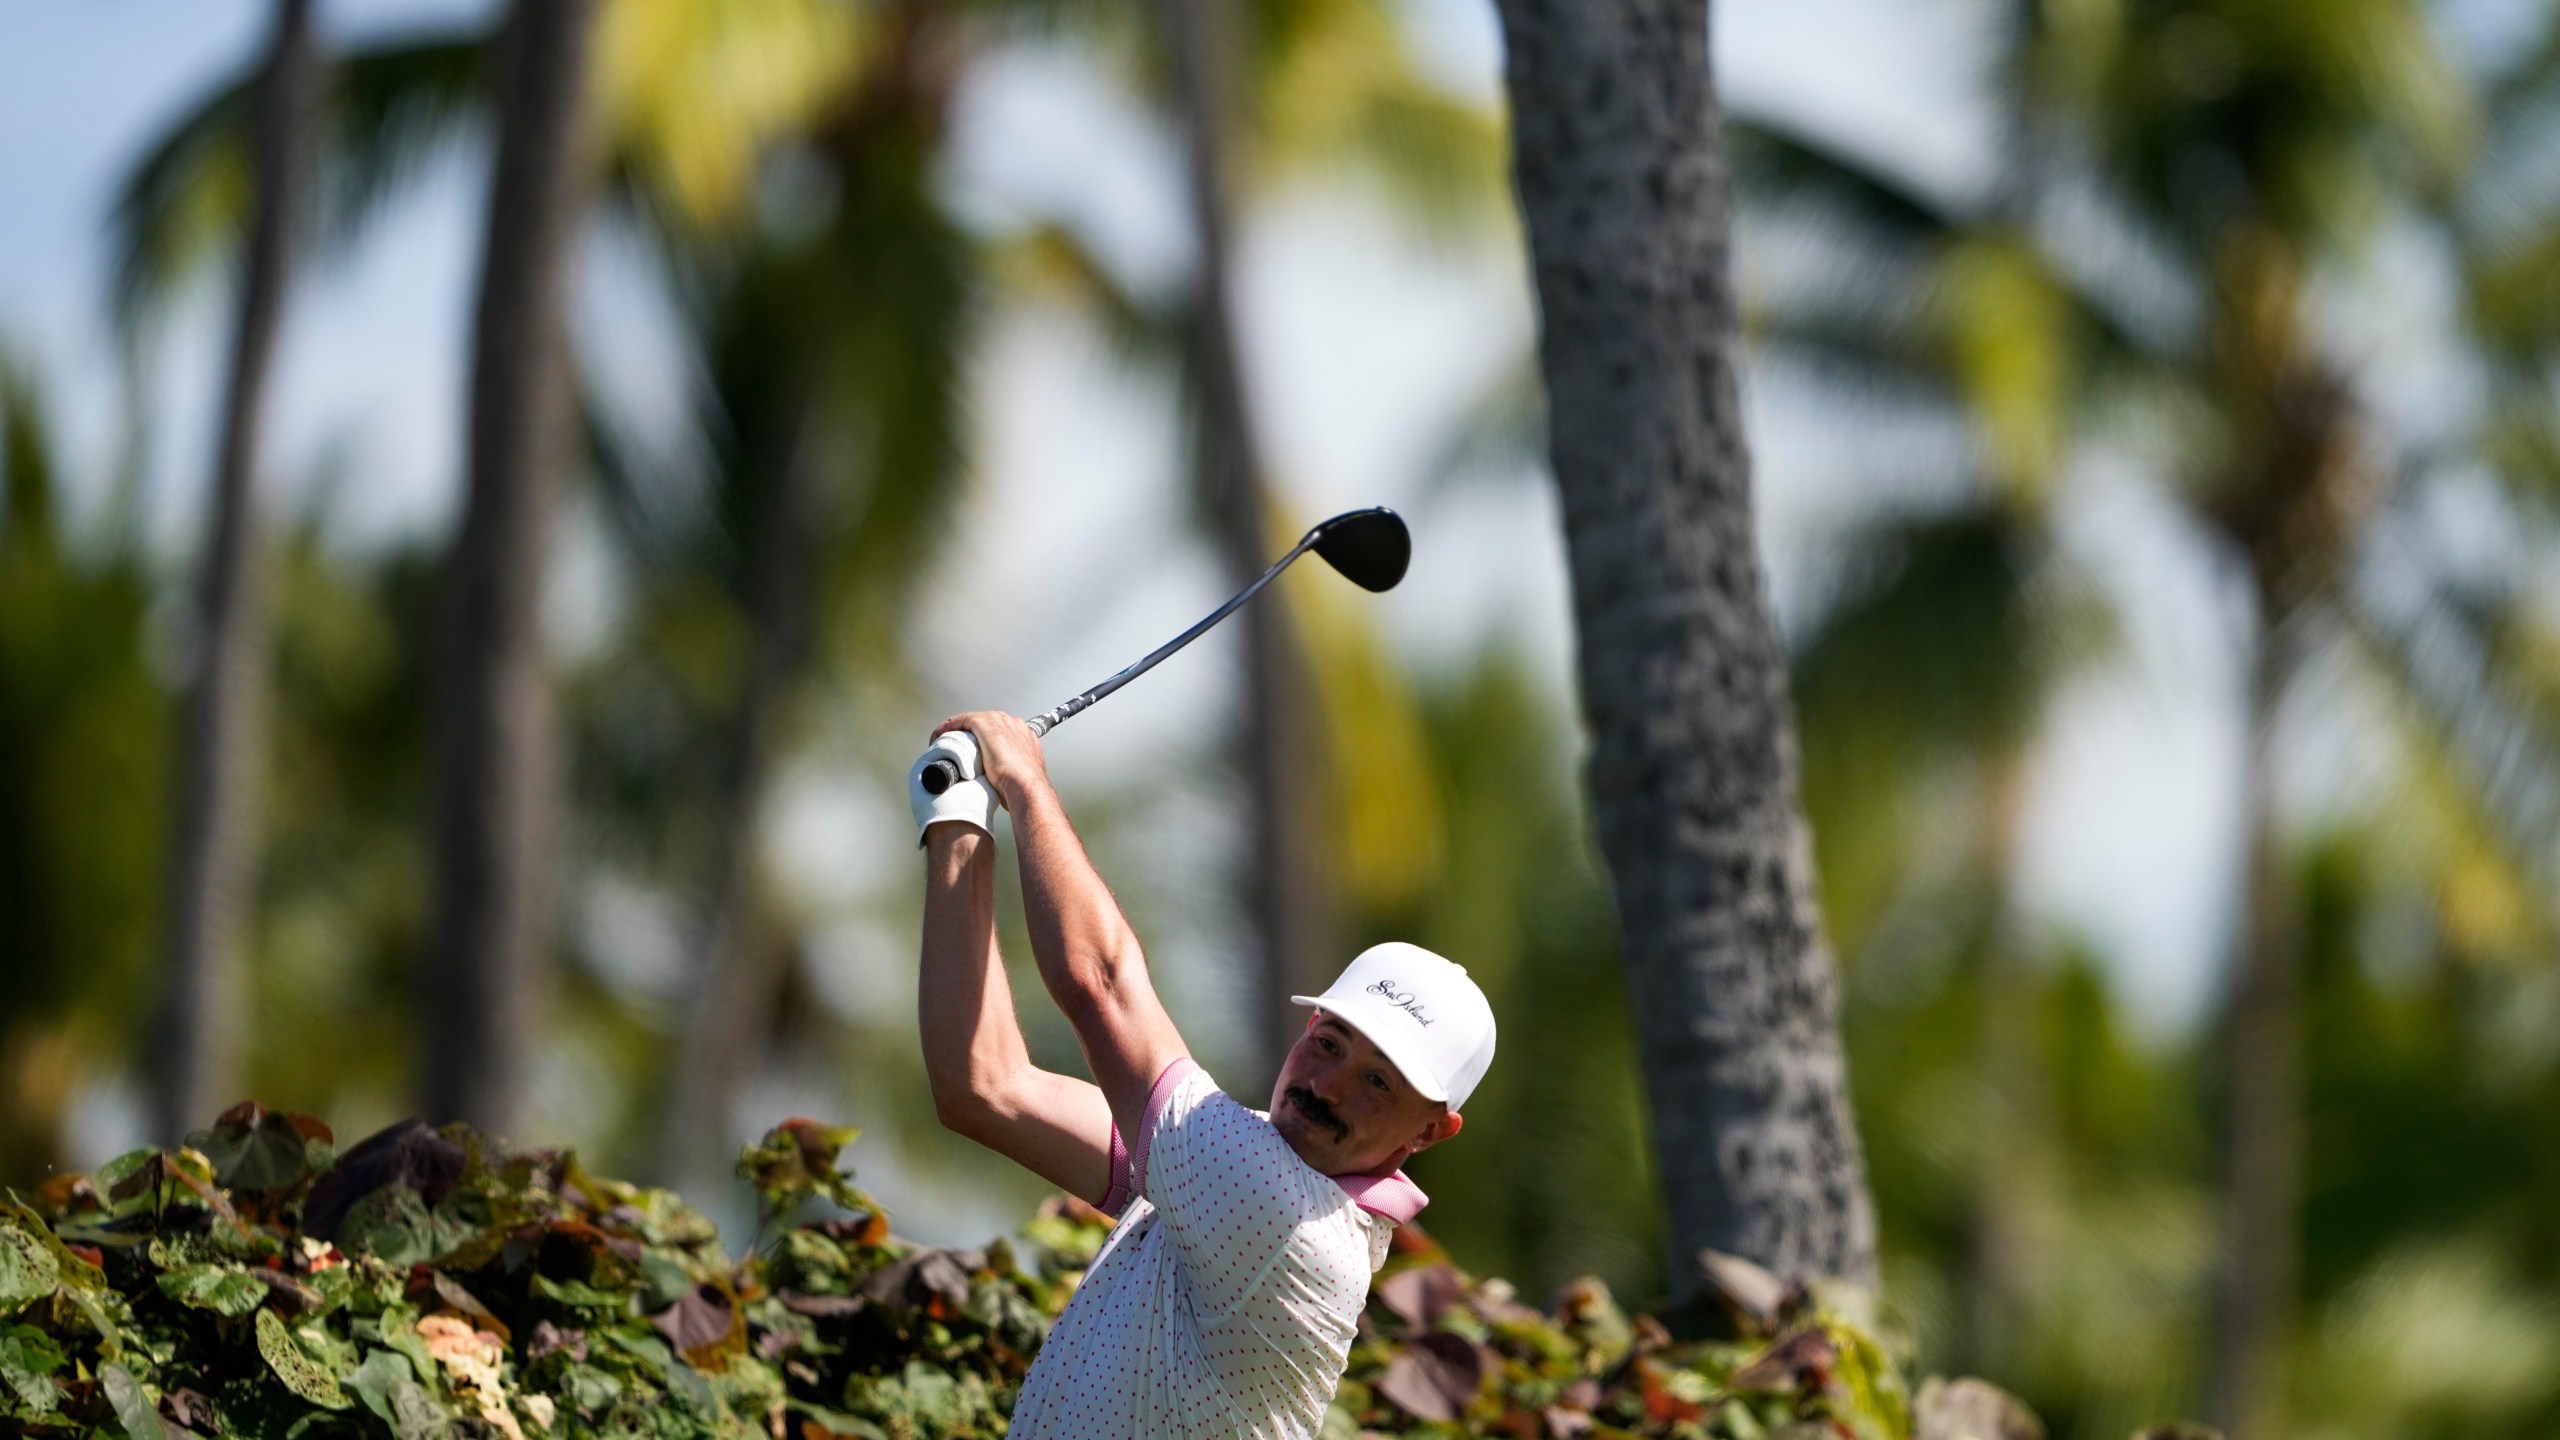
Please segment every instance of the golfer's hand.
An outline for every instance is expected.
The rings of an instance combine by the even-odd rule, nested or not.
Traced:
[[[911,767],[908,785],[912,816],[917,826],[920,846],[925,845],[938,824],[946,834],[969,831],[992,841],[996,796],[983,777],[973,736],[962,732],[946,736],[938,734]],[[927,773],[940,765],[960,776],[938,792],[927,788]]]
[[[1048,785],[1040,739],[1023,719],[1000,711],[979,711],[952,717],[935,727],[935,736],[958,728],[970,731],[977,740],[981,772],[1001,803],[1011,810],[1021,796],[1037,793]]]

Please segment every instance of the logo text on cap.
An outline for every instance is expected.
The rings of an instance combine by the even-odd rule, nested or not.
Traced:
[[[1436,1023],[1425,1014],[1417,997],[1411,991],[1399,992],[1392,980],[1382,979],[1366,987],[1368,992],[1382,997],[1393,1007],[1405,1012],[1418,1023],[1426,1027]]]

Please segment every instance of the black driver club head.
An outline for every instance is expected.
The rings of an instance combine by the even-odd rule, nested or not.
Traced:
[[[1370,592],[1383,592],[1395,587],[1404,576],[1411,557],[1411,539],[1404,521],[1390,508],[1376,507],[1338,515],[1322,523],[1313,549],[1343,576]]]

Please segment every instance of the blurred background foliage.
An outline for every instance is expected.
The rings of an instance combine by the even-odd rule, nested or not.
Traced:
[[[1778,113],[1731,117],[1755,382],[1813,395],[1868,468],[1789,616],[1807,789],[1893,1303],[1930,1370],[1970,1369],[2017,1391],[2062,1435],[2108,1436],[2204,1406],[2239,1344],[2276,1356],[2266,1435],[2521,1436],[2560,1432],[2560,968],[2553,948],[2560,694],[2560,29],[2544,14],[2490,54],[2449,41],[2458,17],[2415,0],[2041,0],[1979,7],[2002,152],[1992,182],[1957,196]],[[576,491],[616,597],[610,624],[560,662],[570,771],[558,937],[533,1113],[607,1172],[657,1170],[733,1221],[716,1158],[793,1109],[868,1126],[867,1164],[924,1228],[1028,1214],[1037,1186],[931,1129],[910,1015],[914,887],[897,843],[864,841],[847,860],[780,853],[776,798],[816,788],[897,835],[894,786],[948,687],[916,615],[967,514],[974,348],[1008,315],[1078,326],[1133,383],[1180,403],[1185,293],[1117,265],[1073,214],[969,214],[937,179],[955,85],[1026,45],[1073,56],[1170,131],[1179,124],[1150,11],[1058,1],[612,0],[601,8],[593,102],[606,179],[592,223],[635,241],[675,316],[693,382],[676,426],[616,414],[588,354]],[[1464,1264],[1539,1294],[1590,1270],[1633,1298],[1668,1289],[1605,880],[1586,838],[1571,697],[1500,635],[1459,661],[1420,666],[1351,598],[1302,579],[1283,589],[1315,684],[1325,882],[1344,945],[1407,937],[1463,959],[1493,990],[1505,1047],[1461,1142],[1419,1160],[1433,1231]],[[116,1147],[140,1083],[170,816],[169,727],[190,651],[189,556],[155,548],[134,480],[145,422],[101,469],[74,462],[38,357],[10,350],[0,381],[0,1179],[18,1186]],[[330,539],[367,477],[342,454],[276,494],[266,795],[247,925],[251,1029],[240,1091],[361,1135],[411,1107],[415,977],[428,933],[429,636],[438,536],[364,549]],[[2166,1028],[2137,1013],[2093,940],[2027,922],[2016,897],[2038,749],[2072,686],[2121,669],[2143,598],[2112,587],[2082,497],[2133,477],[2227,592],[2247,794],[2215,1014]],[[1429,79],[1387,0],[1252,1],[1237,8],[1239,209],[1311,183],[1348,185],[1446,253],[1513,247],[1498,113]],[[311,230],[324,257],[363,246],[370,219],[442,156],[485,152],[485,28],[366,38],[331,59]],[[158,315],[223,268],[248,226],[248,73],[186,98],[129,166],[107,229],[112,315],[146,369]],[[1243,784],[1215,735],[1070,800],[1143,933],[1198,936],[1243,923],[1233,842],[1209,822]],[[1537,407],[1520,384],[1495,387],[1411,480],[1417,523],[1485,488],[1536,484]],[[2276,1326],[2236,1340],[2218,1302],[2232,1216],[2279,1216]],[[2377,354],[2359,319],[2418,288],[2442,301],[2423,354]],[[1246,994],[1214,937],[1175,988],[1199,1004]],[[2299,1156],[2258,1194],[2234,1176],[2233,1147]],[[1065,1027],[1038,1006],[1024,1017],[1045,1062],[1073,1066]],[[1271,474],[1271,534],[1294,533],[1312,507]],[[2413,375],[2461,397],[2412,420]],[[1252,1025],[1202,1022],[1243,1068]]]

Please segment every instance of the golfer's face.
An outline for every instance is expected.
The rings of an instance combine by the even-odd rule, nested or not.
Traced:
[[[1273,1124],[1308,1164],[1328,1175],[1368,1173],[1435,1139],[1447,1107],[1419,1095],[1374,1045],[1341,1020],[1320,1012],[1289,1052],[1275,1087],[1270,1111]]]

